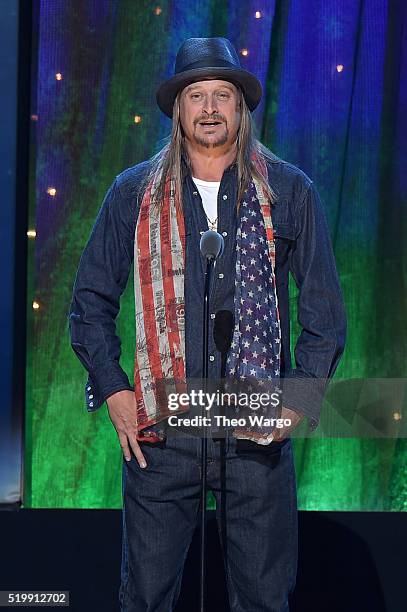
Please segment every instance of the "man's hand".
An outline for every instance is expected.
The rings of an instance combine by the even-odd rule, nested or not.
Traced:
[[[252,431],[249,432],[239,428],[235,429],[233,435],[239,439],[246,439],[254,441],[259,444],[266,445],[270,444],[273,440],[279,442],[288,437],[291,433],[300,423],[304,417],[298,413],[288,408],[282,407],[280,418],[283,419],[289,419],[291,422],[289,426],[278,428],[274,428],[272,432],[268,435],[263,434]]]
[[[300,423],[303,420],[304,416],[288,408],[283,407],[281,412],[280,419],[288,419],[291,421],[291,425],[281,428],[276,428],[273,432],[273,441],[280,441],[288,437],[291,433]]]
[[[116,430],[123,453],[126,461],[130,461],[131,457],[130,450],[130,446],[141,468],[145,468],[147,464],[137,440],[138,429],[137,422],[137,412],[134,392],[127,390],[122,390],[111,395],[107,400],[109,415],[112,422]]]

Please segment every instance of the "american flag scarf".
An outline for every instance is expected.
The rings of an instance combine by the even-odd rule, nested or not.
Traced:
[[[185,259],[185,229],[182,211],[175,201],[175,186],[172,178],[167,178],[163,202],[157,205],[154,195],[160,180],[158,175],[147,187],[141,204],[135,231],[134,250],[134,282],[136,338],[134,381],[139,433],[137,438],[154,440],[156,436],[148,427],[178,412],[186,412],[188,407],[170,412],[165,395],[171,391],[182,392],[186,390],[185,350],[184,281]],[[275,251],[270,203],[260,182],[253,178],[244,196],[240,209],[240,222],[236,237],[235,326],[231,348],[228,355],[226,376],[236,379],[254,378],[268,380],[280,377],[280,328],[275,279]],[[259,172],[266,178],[267,170],[264,161],[254,155],[253,160]],[[163,389],[162,381],[166,381],[166,390]]]
[[[245,193],[241,206],[240,225],[237,230],[236,243],[236,273],[234,302],[235,308],[235,326],[226,366],[226,378],[230,377],[239,383],[239,388],[247,393],[262,391],[262,386],[267,383],[263,391],[280,394],[279,383],[280,371],[281,333],[275,278],[275,246],[270,204],[258,179],[253,179]],[[260,442],[256,434],[260,434],[263,443],[268,443],[273,430],[271,426],[253,425],[234,431],[235,437],[251,439],[251,432],[255,432],[254,440]],[[278,413],[268,407],[263,407],[264,417],[274,418]],[[262,166],[263,177],[265,168]]]

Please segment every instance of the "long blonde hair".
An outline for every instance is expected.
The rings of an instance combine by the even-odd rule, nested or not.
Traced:
[[[184,137],[180,117],[180,101],[182,90],[177,94],[174,102],[171,133],[165,145],[151,159],[152,164],[145,180],[144,189],[153,181],[157,183],[154,193],[154,203],[159,205],[163,201],[166,181],[169,176],[173,177],[175,188],[175,199],[177,206],[182,206],[182,184],[184,176],[182,158],[189,164],[188,156],[184,144]],[[243,196],[244,192],[248,187],[251,179],[255,178],[260,182],[267,197],[272,205],[276,201],[277,197],[264,174],[258,170],[258,166],[253,161],[253,156],[257,156],[263,162],[264,167],[266,162],[274,162],[279,159],[254,136],[254,129],[253,120],[241,90],[237,87],[239,98],[238,102],[241,114],[241,121],[238,132],[237,141],[237,154],[236,158],[238,182],[237,211]]]

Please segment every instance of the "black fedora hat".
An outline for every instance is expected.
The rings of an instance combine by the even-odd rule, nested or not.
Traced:
[[[160,108],[167,116],[172,117],[174,102],[178,92],[191,83],[211,77],[230,82],[241,88],[246,102],[251,112],[259,105],[262,94],[262,86],[258,79],[250,72],[242,68],[235,48],[228,39],[220,37],[216,38],[189,38],[183,43],[178,52],[176,58],[174,75],[159,86],[156,95],[157,103]]]

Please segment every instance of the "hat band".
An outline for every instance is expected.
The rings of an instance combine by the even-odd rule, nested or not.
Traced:
[[[176,71],[176,75],[181,73],[199,68],[206,68],[210,69],[223,68],[232,68],[237,70],[241,70],[241,67],[233,64],[225,60],[215,59],[213,61],[214,64],[216,63],[216,65],[210,65],[208,67],[208,59],[191,63],[181,69],[183,70]]]

